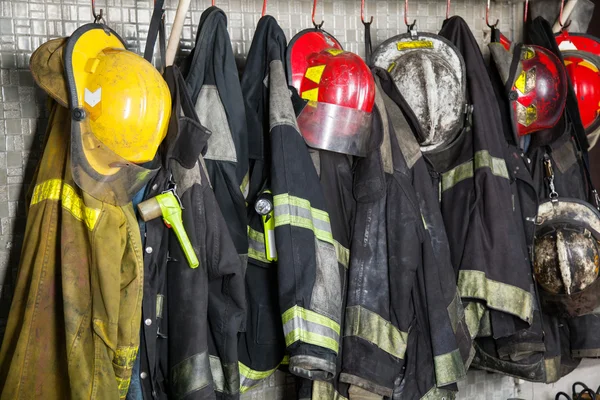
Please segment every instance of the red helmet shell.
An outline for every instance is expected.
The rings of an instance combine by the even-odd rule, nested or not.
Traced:
[[[576,50],[588,52],[600,56],[600,39],[597,38],[591,35],[585,34],[569,33],[565,31],[556,35],[556,41],[562,51],[569,50]]]
[[[548,50],[540,46],[528,45],[522,47],[521,56],[521,64],[522,68],[513,85],[513,92],[511,100],[517,126],[517,131],[520,136],[524,136],[533,132],[554,127],[561,118],[566,103],[567,87],[567,80],[565,70],[558,57]]]
[[[307,30],[296,35],[289,44],[288,49],[288,64],[291,69],[292,86],[299,90],[301,82],[308,67],[309,56],[315,53],[319,53],[324,50],[330,48],[342,50],[342,46],[333,36],[322,30]]]
[[[371,72],[363,60],[356,54],[333,48],[329,48],[318,53],[313,53],[308,57],[307,68],[301,81],[299,89],[300,96],[305,100],[321,102],[356,109],[370,113],[373,109],[375,98],[375,84]]]
[[[600,124],[600,76],[598,58],[579,51],[567,51],[563,55],[566,71],[570,78],[577,98],[580,115],[585,129],[588,134],[594,131]]]

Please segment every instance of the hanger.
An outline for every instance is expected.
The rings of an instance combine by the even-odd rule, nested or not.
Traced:
[[[491,0],[487,0],[486,11],[485,17],[486,25],[491,29],[495,29],[497,26],[499,22],[499,19],[496,20],[495,24],[491,25],[489,22],[490,1]]]
[[[263,0],[262,12],[261,16],[264,17],[266,15],[267,5],[267,0]]]
[[[103,14],[103,9],[100,9],[99,13],[97,15],[95,5],[95,0],[91,0],[92,13],[94,21],[94,23],[98,23],[105,24],[105,22]]]
[[[561,0],[561,3],[559,17],[558,22],[563,32],[567,30],[571,23],[571,20],[570,20],[566,23],[563,25],[562,19],[563,20],[564,0]]]
[[[365,21],[364,14],[365,4],[365,0],[361,0],[361,20],[364,25],[371,24],[373,21],[373,17],[372,15],[369,22],[367,22]]]
[[[416,24],[416,18],[411,25],[408,22],[408,0],[405,0],[404,9],[405,13],[404,14],[404,22],[407,27],[408,31],[409,32],[413,31]]]
[[[312,22],[316,30],[317,29],[321,29],[324,23],[323,19],[320,24],[317,24],[315,21],[315,16],[317,4],[317,0],[313,0],[312,17]]]

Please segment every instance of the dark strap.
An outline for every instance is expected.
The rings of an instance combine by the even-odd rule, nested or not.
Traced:
[[[370,30],[371,22],[363,22],[365,29],[365,33],[364,37],[365,41],[365,59],[368,66],[371,66],[372,46],[371,34]]]
[[[157,37],[159,37],[159,47],[161,58],[161,71],[165,69],[166,42],[165,40],[164,7],[164,0],[155,0],[153,12],[149,27],[145,49],[144,53],[144,57],[147,61],[152,62]]]

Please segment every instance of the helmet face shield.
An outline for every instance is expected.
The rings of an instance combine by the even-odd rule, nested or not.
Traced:
[[[322,102],[309,101],[297,119],[300,130],[308,146],[319,149],[357,156],[366,156],[369,150],[369,135],[371,127],[372,114],[361,110]]]
[[[166,84],[158,72],[149,63],[138,56],[125,50],[125,46],[117,34],[102,25],[89,24],[80,28],[68,39],[64,53],[64,66],[71,112],[71,168],[74,181],[81,189],[99,200],[116,205],[129,203],[133,197],[157,171],[137,164],[152,161],[158,147],[166,132],[171,109],[170,94]],[[139,75],[137,81],[129,75]]]

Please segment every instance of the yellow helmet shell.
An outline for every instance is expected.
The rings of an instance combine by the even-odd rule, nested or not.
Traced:
[[[74,44],[72,52],[72,69],[78,103],[79,107],[84,109],[93,135],[103,144],[117,155],[128,161],[135,163],[145,163],[153,159],[159,146],[166,134],[171,111],[171,98],[169,88],[161,75],[148,61],[134,53],[127,50],[117,35],[109,35],[101,29],[93,29],[84,33]],[[104,165],[92,165],[98,172],[111,174]]]

